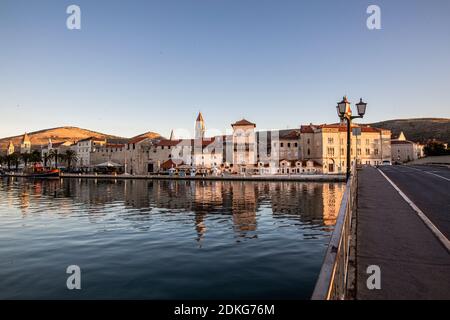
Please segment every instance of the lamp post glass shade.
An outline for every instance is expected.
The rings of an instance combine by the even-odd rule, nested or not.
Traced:
[[[338,103],[338,113],[340,117],[343,117],[345,114],[347,110],[347,104],[350,104],[345,96],[342,101]]]
[[[356,104],[358,113],[360,116],[364,116],[364,115],[366,111],[367,103],[364,103],[361,98],[359,103]]]
[[[343,117],[343,113],[340,112],[340,108],[338,104],[336,107],[336,108],[338,116],[339,117]]]

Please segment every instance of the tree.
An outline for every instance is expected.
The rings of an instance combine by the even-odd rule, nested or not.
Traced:
[[[44,158],[43,156],[44,163],[44,167],[47,167],[47,163],[51,160],[51,155],[48,153],[44,153]]]
[[[20,160],[21,158],[24,163],[24,167],[26,168],[31,157],[31,154],[27,153],[20,154]]]
[[[52,150],[50,150],[49,155],[49,159],[53,159],[55,163],[55,168],[58,168],[58,158],[59,160],[58,150],[54,149]]]
[[[5,162],[7,163],[8,171],[12,170],[11,169],[11,165],[13,158],[11,153],[10,155],[6,155],[5,158]]]
[[[445,145],[443,143],[436,141],[432,141],[428,143],[427,144],[424,148],[424,153],[428,156],[440,156],[450,154],[449,149],[446,149]]]
[[[31,153],[30,158],[30,160],[28,161],[30,161],[34,164],[39,163],[37,162],[42,162],[42,157],[40,152],[36,150],[35,150]]]
[[[18,153],[14,153],[10,155],[10,162],[8,164],[8,169],[10,169],[10,166],[12,162],[15,166],[15,169],[18,170],[19,165],[20,155]]]
[[[70,171],[72,162],[74,162],[78,161],[77,153],[73,150],[69,149],[65,152],[64,156],[67,163],[68,168]]]

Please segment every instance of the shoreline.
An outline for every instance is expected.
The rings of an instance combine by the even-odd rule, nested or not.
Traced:
[[[345,175],[295,175],[287,176],[289,175],[259,176],[202,176],[197,176],[193,177],[189,176],[182,177],[178,176],[148,175],[116,175],[118,176],[97,174],[99,175],[91,174],[85,174],[81,175],[77,174],[63,174],[58,178],[54,177],[50,178],[35,178],[17,174],[11,175],[4,175],[1,177],[31,178],[29,179],[91,179],[114,180],[130,180],[134,179],[139,180],[181,180],[179,181],[188,180],[211,181],[267,181],[290,182],[296,181],[299,182],[345,182]]]

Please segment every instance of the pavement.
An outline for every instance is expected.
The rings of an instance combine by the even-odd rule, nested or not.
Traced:
[[[384,299],[450,299],[450,252],[411,206],[376,168],[366,167],[359,172],[356,261],[357,265],[357,287],[356,298],[361,300]],[[424,166],[384,166],[379,169],[418,207],[447,240],[450,233],[450,169],[444,167]],[[366,283],[370,275],[366,272],[369,265],[379,266],[381,271],[381,289],[369,290]]]

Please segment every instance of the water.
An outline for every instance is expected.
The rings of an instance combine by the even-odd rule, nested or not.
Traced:
[[[270,182],[247,182],[111,180],[95,180],[75,179],[36,181],[3,177],[0,181],[0,298],[75,299],[221,299],[225,298],[254,299],[308,299],[312,292],[334,224],[343,191],[343,185],[331,183]],[[81,269],[81,290],[68,290],[66,268],[70,265],[78,265]]]

